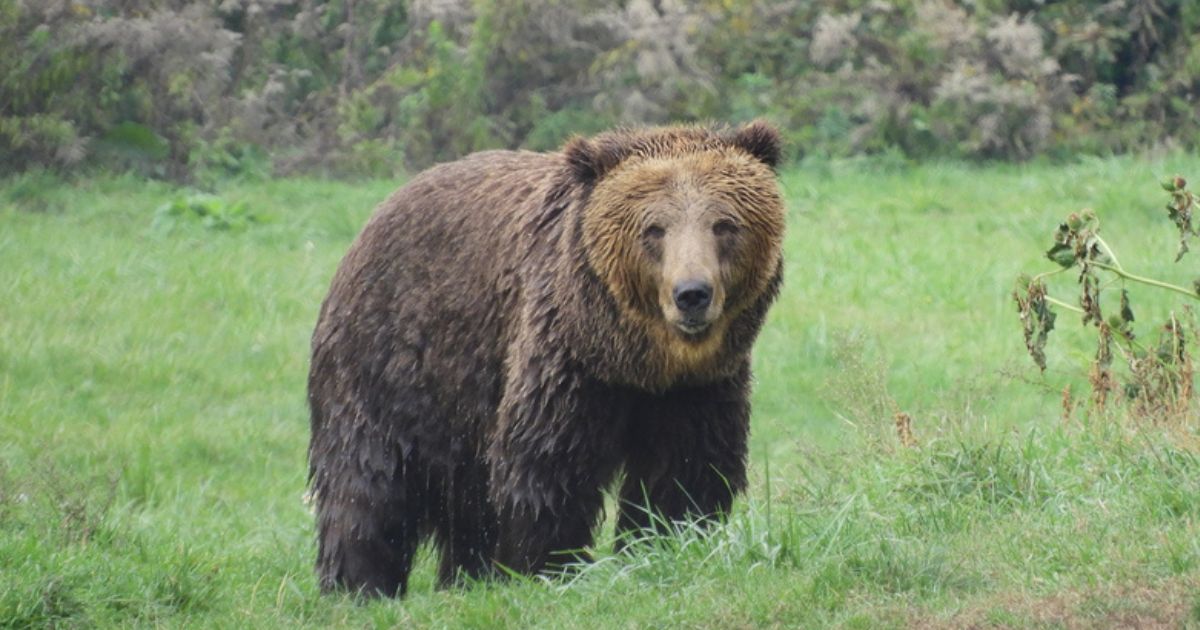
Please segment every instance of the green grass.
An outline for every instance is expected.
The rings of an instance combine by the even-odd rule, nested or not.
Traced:
[[[1100,213],[1106,237],[1131,271],[1188,285],[1198,259],[1172,264],[1176,238],[1166,218],[1157,176],[1175,172],[1200,177],[1200,157],[1105,159],[1068,165],[887,167],[867,162],[811,164],[781,175],[791,205],[785,289],[758,344],[751,489],[726,526],[705,537],[685,528],[676,536],[648,541],[621,557],[602,551],[598,562],[568,579],[515,581],[447,592],[433,590],[433,559],[422,557],[407,600],[366,603],[317,595],[312,518],[304,503],[307,420],[304,397],[308,339],[321,298],[340,257],[372,209],[396,184],[293,180],[226,184],[217,194],[232,207],[239,202],[260,221],[229,230],[206,229],[199,221],[156,222],[157,209],[188,192],[126,177],[64,182],[42,175],[0,182],[0,627],[58,626],[355,627],[919,627],[975,624],[1121,626],[1138,619],[1200,628],[1200,456],[1193,451],[1196,423],[1179,435],[1113,421],[1060,418],[1060,390],[1069,383],[1082,396],[1094,346],[1071,314],[1061,313],[1044,377],[1026,357],[1010,292],[1017,273],[1050,269],[1042,256],[1058,219],[1086,205]],[[1147,334],[1175,299],[1133,288],[1139,324]],[[911,413],[920,448],[898,449],[890,429],[897,409]],[[1064,273],[1051,285],[1055,295],[1072,300],[1073,280]]]

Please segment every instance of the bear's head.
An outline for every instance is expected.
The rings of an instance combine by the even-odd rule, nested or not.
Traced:
[[[779,271],[785,210],[773,169],[779,160],[781,140],[776,129],[758,121],[731,131],[689,127],[617,131],[570,142],[564,151],[573,178],[586,192],[582,220],[582,235],[590,266],[607,287],[623,313],[648,328],[652,336],[676,358],[691,363],[711,355],[718,348],[730,322],[759,299]]]

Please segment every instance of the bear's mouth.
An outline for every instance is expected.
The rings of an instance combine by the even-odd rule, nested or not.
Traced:
[[[680,321],[676,322],[675,326],[687,337],[696,338],[702,335],[710,326],[709,322],[699,319],[685,319]]]

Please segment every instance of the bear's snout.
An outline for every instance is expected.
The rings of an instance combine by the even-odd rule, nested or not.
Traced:
[[[675,304],[687,320],[702,320],[705,311],[712,302],[713,288],[708,282],[697,280],[688,280],[677,283],[674,287],[672,293]]]

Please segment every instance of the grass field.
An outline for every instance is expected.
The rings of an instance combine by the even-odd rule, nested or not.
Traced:
[[[317,595],[312,518],[304,502],[308,429],[304,392],[309,335],[331,275],[358,228],[395,182],[342,183],[299,180],[225,184],[216,194],[264,219],[243,230],[219,231],[183,217],[165,223],[155,209],[188,192],[127,177],[65,183],[33,175],[0,183],[0,627],[186,626],[191,627],[798,627],[1200,627],[1200,468],[1196,421],[1171,431],[1114,418],[1061,417],[1060,391],[1070,383],[1082,397],[1094,345],[1072,315],[1061,313],[1043,376],[1027,358],[1010,292],[1017,273],[1051,269],[1042,254],[1064,214],[1088,205],[1104,220],[1104,233],[1129,269],[1189,286],[1200,257],[1172,263],[1177,237],[1166,219],[1157,177],[1176,172],[1200,178],[1200,157],[1090,159],[1067,165],[993,166],[814,163],[782,173],[790,208],[785,289],[758,344],[751,487],[727,525],[706,537],[686,530],[616,557],[607,551],[612,522],[602,531],[600,560],[568,580],[511,582],[446,592],[433,589],[433,559],[424,554],[407,600],[366,603]],[[1175,298],[1133,288],[1142,327],[1163,319]],[[890,426],[897,409],[911,414],[919,447],[900,448]],[[1051,287],[1069,301],[1077,289],[1065,273]]]

